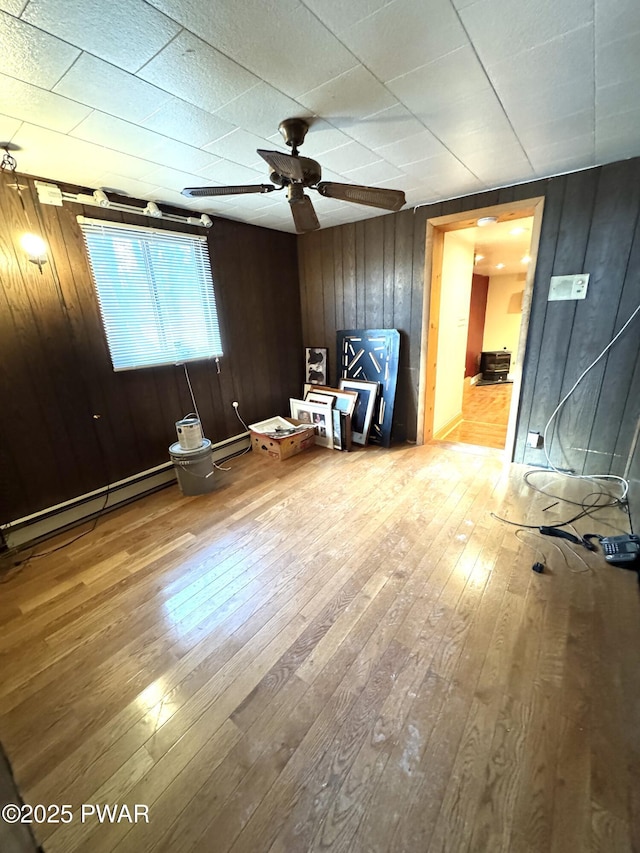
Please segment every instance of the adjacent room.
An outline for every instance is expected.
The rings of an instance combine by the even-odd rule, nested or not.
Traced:
[[[507,0],[292,0],[195,3],[183,0],[0,0],[0,814],[0,849],[20,853],[342,852],[355,853],[531,853],[640,850],[640,675],[634,651],[640,644],[640,20],[635,4],[608,0],[570,0],[526,6]]]

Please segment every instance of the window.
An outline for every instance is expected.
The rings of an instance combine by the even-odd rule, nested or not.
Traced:
[[[78,220],[85,239],[114,371],[180,363],[221,356],[222,348],[206,236],[196,235],[89,219],[79,216]]]

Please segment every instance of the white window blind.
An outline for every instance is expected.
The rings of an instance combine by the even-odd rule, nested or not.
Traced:
[[[78,219],[86,244],[113,366],[115,371],[186,362],[221,356],[222,348],[207,242],[204,236],[88,219],[79,215]]]

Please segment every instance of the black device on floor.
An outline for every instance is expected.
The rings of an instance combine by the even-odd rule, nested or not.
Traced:
[[[637,568],[633,564],[640,560],[640,536],[632,534],[619,535],[621,536],[606,537],[602,538],[600,542],[606,561],[610,563],[628,568]]]

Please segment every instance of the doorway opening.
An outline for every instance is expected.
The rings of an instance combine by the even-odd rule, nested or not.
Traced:
[[[522,367],[525,354],[532,292],[542,216],[543,198],[536,198],[428,220],[425,265],[425,287],[418,420],[418,443],[439,440],[494,449],[512,458],[521,382]]]

